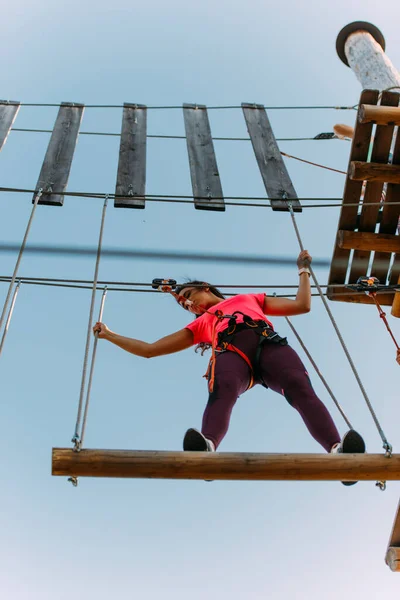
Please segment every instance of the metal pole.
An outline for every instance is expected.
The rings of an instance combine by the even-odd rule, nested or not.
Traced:
[[[349,24],[342,29],[337,37],[336,48],[338,54],[343,63],[351,68],[361,83],[363,89],[377,89],[381,91],[391,88],[397,88],[400,92],[400,74],[385,53],[385,40],[383,35],[377,27],[370,23],[361,21],[357,21]]]

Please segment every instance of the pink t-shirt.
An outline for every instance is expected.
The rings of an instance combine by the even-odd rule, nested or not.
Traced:
[[[209,313],[205,313],[186,326],[186,328],[193,332],[194,336],[193,344],[206,343],[212,343],[212,333],[216,318],[213,314],[217,309],[227,315],[231,315],[236,311],[240,311],[255,320],[264,320],[272,327],[272,323],[266,318],[263,309],[265,294],[260,292],[259,294],[240,294],[222,301],[209,309]],[[229,318],[217,321],[216,334],[228,327]],[[243,315],[238,313],[236,322],[239,323],[243,322]]]

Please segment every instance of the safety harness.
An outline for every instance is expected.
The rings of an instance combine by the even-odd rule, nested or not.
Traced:
[[[176,286],[176,281],[170,279],[166,280],[158,279],[154,279],[152,283],[152,287],[160,291],[169,293],[185,308],[196,308],[197,311],[213,315],[215,319],[213,327],[211,348],[212,352],[206,372],[204,376],[208,381],[209,392],[212,393],[215,381],[215,369],[217,354],[221,354],[227,351],[231,351],[237,354],[245,361],[249,368],[250,372],[250,380],[247,390],[252,387],[258,378],[264,387],[269,387],[263,382],[260,371],[260,354],[264,343],[273,343],[283,345],[288,345],[287,339],[279,336],[267,322],[262,320],[254,320],[249,316],[240,311],[236,311],[231,315],[227,315],[218,309],[214,312],[209,311],[173,291]],[[254,363],[252,363],[247,355],[232,343],[236,335],[240,332],[247,329],[254,331],[259,337]],[[216,335],[216,326],[224,319],[229,319],[227,327]],[[238,314],[243,316],[243,322],[237,323]]]

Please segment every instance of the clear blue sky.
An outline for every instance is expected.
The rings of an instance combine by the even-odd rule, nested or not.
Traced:
[[[391,483],[383,494],[370,482],[347,488],[338,483],[212,482],[82,479],[78,488],[50,475],[52,446],[69,446],[75,423],[90,298],[89,291],[22,286],[0,365],[1,403],[0,583],[3,596],[15,600],[167,599],[278,600],[394,597],[398,592],[398,578],[383,562],[399,494],[399,484]],[[155,106],[195,102],[218,106],[254,102],[272,105],[355,105],[361,88],[353,73],[336,57],[335,38],[341,27],[354,20],[368,20],[380,27],[386,38],[388,56],[400,66],[397,19],[370,0],[324,4],[314,1],[285,3],[208,0],[195,4],[179,0],[145,2],[72,0],[66,4],[22,1],[2,7],[2,98],[25,102],[105,104],[141,103]],[[88,448],[180,449],[185,428],[199,425],[207,396],[203,374],[207,362],[191,351],[146,362],[102,341],[99,348],[86,441]],[[144,212],[108,209],[104,245],[139,248],[297,256],[298,248],[289,216],[264,209],[230,208],[223,214],[196,212],[192,206],[149,204]],[[330,303],[389,441],[398,452],[400,411],[397,388],[399,372],[392,343],[373,307]],[[319,452],[296,413],[278,396],[257,387],[238,401],[222,451]],[[312,312],[294,321],[356,427],[364,434],[370,452],[381,452],[381,441],[319,299],[314,299]],[[297,266],[276,268],[166,261],[105,260],[101,262],[100,279],[150,281],[155,277],[195,277],[221,284],[276,285],[297,283]],[[103,319],[117,332],[150,341],[185,326],[188,316],[167,296],[109,293]],[[30,239],[31,243],[96,244],[102,202],[68,197],[63,208],[38,207]],[[69,182],[69,190],[114,192],[119,138],[80,136]],[[147,191],[154,194],[191,194],[185,142],[181,140],[149,140]],[[0,156],[1,186],[35,187],[49,135],[12,132]],[[249,143],[215,142],[225,195],[262,195],[264,190]],[[311,137],[339,122],[354,123],[354,111],[273,111],[269,115],[277,137]],[[331,257],[339,208],[306,210],[297,218],[305,244],[315,258]],[[344,176],[288,160],[287,165],[299,196],[342,197]],[[91,279],[94,267],[93,259],[25,256],[20,275]],[[31,208],[29,196],[0,195],[0,238],[14,244],[21,240]],[[349,145],[342,141],[280,143],[283,151],[341,169],[347,166]],[[209,112],[214,136],[246,136],[243,117],[240,110]],[[120,131],[121,109],[86,109],[82,126],[85,131]],[[182,111],[149,111],[149,134],[183,134]],[[14,126],[51,129],[57,109],[22,107]],[[342,433],[346,429],[320,382],[313,376],[315,387],[332,412]],[[0,254],[0,275],[10,275],[16,256]],[[316,269],[321,284],[327,283],[328,269]],[[276,328],[289,335],[285,320],[275,319]],[[400,335],[399,322],[389,317],[395,332]],[[7,292],[2,284],[0,302]]]

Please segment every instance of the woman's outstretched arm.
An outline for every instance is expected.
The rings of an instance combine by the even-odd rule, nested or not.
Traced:
[[[140,357],[149,358],[174,353],[188,348],[193,345],[193,333],[188,329],[183,329],[160,339],[153,343],[149,343],[120,335],[112,331],[103,323],[97,322],[93,328],[93,332],[98,334],[99,339],[106,339],[124,350]]]
[[[295,299],[293,300],[285,298],[278,298],[266,296],[264,302],[264,313],[273,316],[292,316],[306,313],[310,311],[311,307],[311,295],[310,276],[308,272],[304,272],[299,275],[300,278],[298,291]],[[303,250],[299,255],[297,260],[297,264],[300,270],[308,267],[312,259],[307,250]]]

